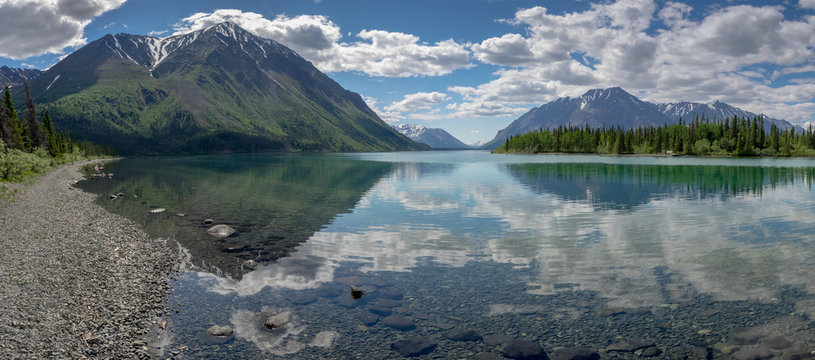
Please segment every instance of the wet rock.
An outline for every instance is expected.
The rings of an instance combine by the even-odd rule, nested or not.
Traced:
[[[382,324],[388,327],[395,329],[404,331],[409,330],[415,329],[415,324],[411,320],[401,317],[392,315],[386,317],[382,320]]]
[[[763,335],[758,329],[752,328],[740,328],[738,329],[734,329],[732,330],[729,338],[729,342],[740,345],[745,345],[756,344]]]
[[[268,318],[264,324],[267,328],[271,329],[275,329],[280,328],[288,324],[292,321],[293,314],[289,311],[285,311],[278,314],[272,316]]]
[[[228,326],[224,326],[214,325],[211,327],[206,331],[209,335],[221,337],[230,336],[233,334],[233,329]]]
[[[370,326],[374,325],[379,321],[380,317],[372,313],[368,312],[363,312],[357,316],[357,319],[365,325]]]
[[[148,211],[151,213],[161,213],[167,210],[164,208],[155,208],[157,209],[152,209]]]
[[[487,347],[491,347],[495,346],[502,345],[514,339],[513,337],[505,335],[485,335],[482,339]]]
[[[372,313],[382,316],[388,316],[392,314],[392,309],[387,307],[375,306],[373,306],[368,310]]]
[[[422,336],[420,337],[414,337],[398,340],[391,344],[391,349],[403,356],[418,356],[428,354],[436,348],[437,344],[430,336]]]
[[[443,333],[444,337],[450,340],[457,341],[478,341],[482,339],[481,335],[475,331],[471,329],[459,328],[454,328]]]
[[[124,193],[120,192],[115,195],[118,197],[124,197]]]
[[[707,360],[712,359],[712,349],[705,347],[697,346],[692,349],[690,358],[693,360]]]
[[[596,352],[587,348],[571,347],[567,348],[560,349],[554,352],[551,357],[552,360],[600,360],[600,355]]]
[[[638,340],[626,340],[610,345],[606,348],[606,351],[627,352],[633,352],[637,350],[646,348],[654,346],[654,343],[650,341]]]
[[[390,308],[395,308],[401,306],[402,303],[400,301],[389,299],[379,299],[374,303],[378,306]]]
[[[773,352],[768,349],[761,347],[743,347],[737,351],[733,355],[734,360],[763,360],[773,358],[774,355]]]
[[[548,357],[541,347],[537,343],[526,340],[514,339],[503,344],[500,352],[506,357],[513,359],[531,360],[534,359],[548,359]]]
[[[351,285],[351,297],[354,299],[360,299],[363,295],[365,292],[365,291],[355,286]]]
[[[777,350],[781,350],[786,349],[792,346],[792,343],[785,338],[781,336],[772,336],[763,339],[762,338],[760,342],[762,346]]]
[[[792,348],[785,351],[784,352],[781,357],[781,360],[810,360],[815,359],[815,354],[805,348],[801,346],[796,346]]]
[[[635,351],[635,353],[643,357],[654,357],[658,356],[662,354],[662,351],[656,347],[651,347]]]
[[[261,264],[254,260],[250,260],[243,261],[242,266],[245,268],[251,270],[255,270],[261,267]]]
[[[117,195],[111,194],[110,197],[110,199],[117,199],[118,197]]]
[[[485,352],[483,352],[478,354],[473,357],[473,360],[501,360],[505,359],[501,356],[493,353]]]
[[[203,222],[204,225],[210,225],[214,223],[214,221],[215,220],[207,218],[209,219],[205,219]]]
[[[236,232],[233,228],[227,225],[223,224],[219,224],[211,227],[206,231],[209,235],[220,239],[225,238],[230,236]]]

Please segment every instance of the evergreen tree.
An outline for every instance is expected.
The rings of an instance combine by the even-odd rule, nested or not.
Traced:
[[[47,141],[47,149],[49,153],[52,157],[58,157],[62,155],[63,151],[62,145],[59,137],[54,128],[50,115],[48,111],[46,111],[42,118],[43,122],[42,126],[45,132]]]
[[[40,147],[44,148],[47,147],[47,140],[44,132],[40,124],[36,118],[36,110],[31,96],[30,95],[29,87],[26,81],[24,79],[24,86],[26,97],[27,111],[26,116],[26,120],[28,128],[28,132],[30,139],[30,150],[32,150],[36,147]]]
[[[22,136],[22,132],[20,128],[20,121],[11,98],[11,93],[9,87],[6,85],[4,95],[4,103],[2,109],[0,109],[0,113],[3,113],[7,122],[4,128],[6,132],[3,138],[9,147],[20,149],[24,148],[24,141]]]

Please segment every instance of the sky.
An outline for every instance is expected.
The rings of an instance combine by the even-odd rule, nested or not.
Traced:
[[[522,0],[365,0],[267,0],[245,1],[180,0],[0,0],[0,66],[47,69],[66,55],[108,33],[127,33],[163,37],[180,34],[229,20],[262,37],[270,38],[290,47],[346,88],[359,94],[388,124],[411,123],[443,128],[467,144],[493,139],[495,133],[532,108],[564,96],[579,96],[589,89],[618,86],[648,102],[718,101],[801,125],[815,119],[815,0],[741,1],[586,0],[582,1]]]

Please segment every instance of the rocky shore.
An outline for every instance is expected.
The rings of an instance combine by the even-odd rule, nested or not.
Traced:
[[[108,212],[94,203],[95,195],[81,191],[73,186],[82,177],[78,170],[83,163],[60,168],[40,177],[32,185],[13,185],[19,189],[12,202],[0,204],[0,359],[60,358],[149,358],[147,339],[152,331],[161,327],[160,318],[169,289],[168,276],[172,270],[175,257],[171,248],[162,240],[152,239],[131,221]]]

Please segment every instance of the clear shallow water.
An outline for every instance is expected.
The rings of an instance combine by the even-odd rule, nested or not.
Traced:
[[[175,310],[156,344],[164,354],[192,358],[250,358],[285,357],[310,358],[399,357],[389,346],[402,337],[433,335],[437,344],[430,356],[466,358],[484,352],[499,353],[500,348],[481,341],[452,341],[442,335],[450,326],[472,329],[483,335],[504,335],[537,342],[549,353],[561,347],[581,346],[600,351],[604,357],[638,358],[634,353],[603,352],[608,346],[623,340],[642,339],[652,342],[666,357],[674,348],[711,347],[716,358],[725,356],[719,350],[738,328],[751,328],[765,336],[780,335],[806,350],[814,350],[815,284],[815,193],[812,189],[815,161],[807,159],[731,159],[552,155],[512,156],[467,151],[444,152],[322,155],[233,155],[126,159],[108,167],[115,177],[84,182],[84,188],[99,193],[102,205],[144,224],[149,233],[177,240],[186,263],[168,303]],[[206,235],[205,217],[237,228],[238,235],[219,241]],[[274,331],[262,327],[266,317],[284,311],[294,313],[293,323]],[[410,320],[416,328],[400,331],[382,324],[388,313]],[[226,339],[209,337],[204,330],[215,324],[232,326],[236,334]],[[350,299],[350,284],[368,291],[360,300]],[[265,264],[254,272],[242,265],[249,258]],[[107,194],[125,193],[125,197],[109,201]],[[150,208],[166,208],[165,213],[151,214]]]

